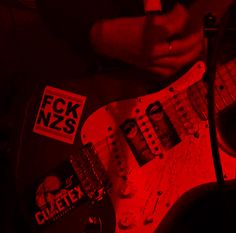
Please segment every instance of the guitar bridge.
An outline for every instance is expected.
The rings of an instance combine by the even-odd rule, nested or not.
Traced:
[[[101,200],[106,192],[111,186],[108,176],[102,163],[99,159],[98,155],[93,146],[92,143],[87,143],[87,144],[83,146],[79,153],[75,155],[71,155],[70,160],[71,163],[79,179],[81,186],[81,188],[87,196],[91,199],[95,201],[97,201]]]

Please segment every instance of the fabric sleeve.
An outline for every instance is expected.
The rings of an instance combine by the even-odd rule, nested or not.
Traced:
[[[38,8],[44,20],[51,30],[56,36],[66,40],[71,44],[78,54],[82,56],[84,59],[89,60],[93,59],[94,53],[92,46],[90,44],[89,36],[92,25],[99,19],[111,18],[115,16],[114,10],[115,6],[113,5],[111,0],[49,0],[37,0]]]

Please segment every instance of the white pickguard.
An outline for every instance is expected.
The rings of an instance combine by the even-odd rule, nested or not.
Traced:
[[[205,68],[202,62],[196,64],[193,68],[180,79],[168,87],[159,92],[136,98],[111,103],[95,111],[86,121],[82,128],[81,135],[83,143],[92,142],[108,172],[113,185],[111,196],[116,212],[116,233],[121,233],[125,232],[134,233],[152,232],[156,229],[175,202],[185,193],[191,189],[202,184],[216,181],[210,146],[207,121],[201,121],[193,110],[186,104],[188,113],[194,123],[195,130],[199,133],[199,137],[189,133],[177,122],[178,116],[171,118],[170,115],[170,120],[175,121],[176,129],[182,141],[169,150],[165,150],[162,146],[153,129],[145,113],[146,108],[152,103],[158,100],[164,105],[165,101],[175,94],[186,90],[191,85],[202,78]],[[149,146],[153,153],[156,157],[143,166],[139,166],[133,154],[120,129],[120,125],[128,118],[135,118],[142,131]],[[229,179],[235,179],[236,160],[221,151],[221,158],[225,176]],[[160,158],[159,154],[163,154],[163,158]],[[148,133],[144,130],[149,127]],[[145,127],[141,124],[145,121]],[[154,149],[158,146],[158,150]]]

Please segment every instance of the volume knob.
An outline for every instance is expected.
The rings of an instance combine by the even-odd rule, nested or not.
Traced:
[[[133,182],[131,181],[124,181],[123,187],[121,188],[120,193],[120,197],[123,198],[131,198],[135,195],[136,191],[136,188]]]
[[[137,220],[137,216],[133,212],[127,211],[128,212],[124,212],[118,222],[118,227],[122,230],[128,230],[133,228],[136,224]]]

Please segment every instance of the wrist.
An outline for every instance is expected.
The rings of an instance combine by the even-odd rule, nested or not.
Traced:
[[[135,59],[140,51],[142,42],[142,38],[144,25],[145,22],[144,17],[135,17],[131,18],[122,18],[112,19],[97,21],[92,27],[90,34],[90,41],[92,46],[97,53],[104,55],[111,58],[123,60],[124,61],[130,63],[129,59]]]

